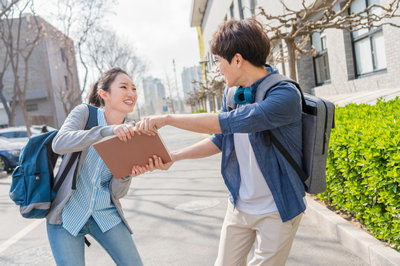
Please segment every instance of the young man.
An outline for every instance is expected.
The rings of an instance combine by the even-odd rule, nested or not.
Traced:
[[[264,64],[270,49],[270,42],[260,23],[253,19],[239,21],[231,20],[224,23],[214,34],[211,43],[211,50],[217,59],[217,69],[224,77],[227,85],[220,114],[170,115],[149,117],[138,123],[136,129],[151,135],[165,124],[192,131],[204,133],[215,133],[210,139],[206,139],[194,145],[172,153],[173,161],[206,157],[222,151],[222,175],[230,194],[228,206],[221,233],[218,255],[215,265],[244,265],[249,252],[255,242],[255,253],[248,265],[284,265],[286,261],[303,213],[306,208],[303,199],[305,195],[304,187],[300,178],[295,171],[274,145],[267,145],[263,131],[270,130],[287,149],[300,166],[302,162],[302,145],[301,96],[295,85],[283,81],[268,91],[264,101],[253,103],[256,92],[277,70]],[[237,102],[236,109],[229,110],[226,104],[229,90],[232,86],[240,86],[247,89],[246,102],[240,102],[240,97],[235,96]],[[167,170],[172,163],[164,165],[156,159],[156,167]]]

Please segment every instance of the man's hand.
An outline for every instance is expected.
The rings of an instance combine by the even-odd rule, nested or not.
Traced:
[[[126,142],[126,141],[131,139],[132,136],[134,136],[134,129],[131,125],[125,124],[121,124],[114,127],[113,132],[116,136],[117,135],[120,140]]]
[[[152,116],[143,118],[142,120],[136,123],[135,128],[136,131],[149,135],[155,135],[157,132],[157,130],[166,125],[166,116],[164,115],[160,115],[156,116]]]

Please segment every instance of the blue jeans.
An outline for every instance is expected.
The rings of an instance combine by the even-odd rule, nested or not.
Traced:
[[[76,237],[72,235],[60,225],[54,225],[47,223],[47,232],[53,255],[58,266],[70,265],[77,266],[85,265],[84,250],[84,238],[86,234],[90,235],[100,243],[117,265],[124,265],[141,266],[143,265],[139,254],[130,233],[124,223],[122,222],[104,233],[101,230],[93,218],[91,216],[88,221],[81,230]]]

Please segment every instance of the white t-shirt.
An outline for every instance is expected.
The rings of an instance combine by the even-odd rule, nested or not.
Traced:
[[[239,196],[237,202],[237,208],[241,211],[250,214],[265,214],[278,211],[271,192],[260,169],[257,161],[247,133],[234,133],[234,142],[237,159],[239,164],[241,180],[239,192]]]

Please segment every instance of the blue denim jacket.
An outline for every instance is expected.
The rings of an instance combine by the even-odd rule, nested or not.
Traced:
[[[301,96],[294,84],[282,82],[269,90],[266,97],[263,101],[243,106],[228,112],[226,105],[226,99],[228,88],[225,89],[221,110],[218,116],[222,133],[212,135],[211,140],[222,152],[221,172],[231,196],[231,202],[236,206],[241,180],[239,166],[234,145],[233,133],[249,133],[249,139],[261,171],[270,189],[283,222],[288,221],[304,211],[306,207],[303,198],[305,194],[304,186],[300,178],[292,167],[274,145],[267,146],[263,131],[270,130],[300,165],[302,165],[302,147]],[[251,86],[253,96],[261,80]],[[278,72],[270,67],[270,74],[262,79],[266,78]]]

